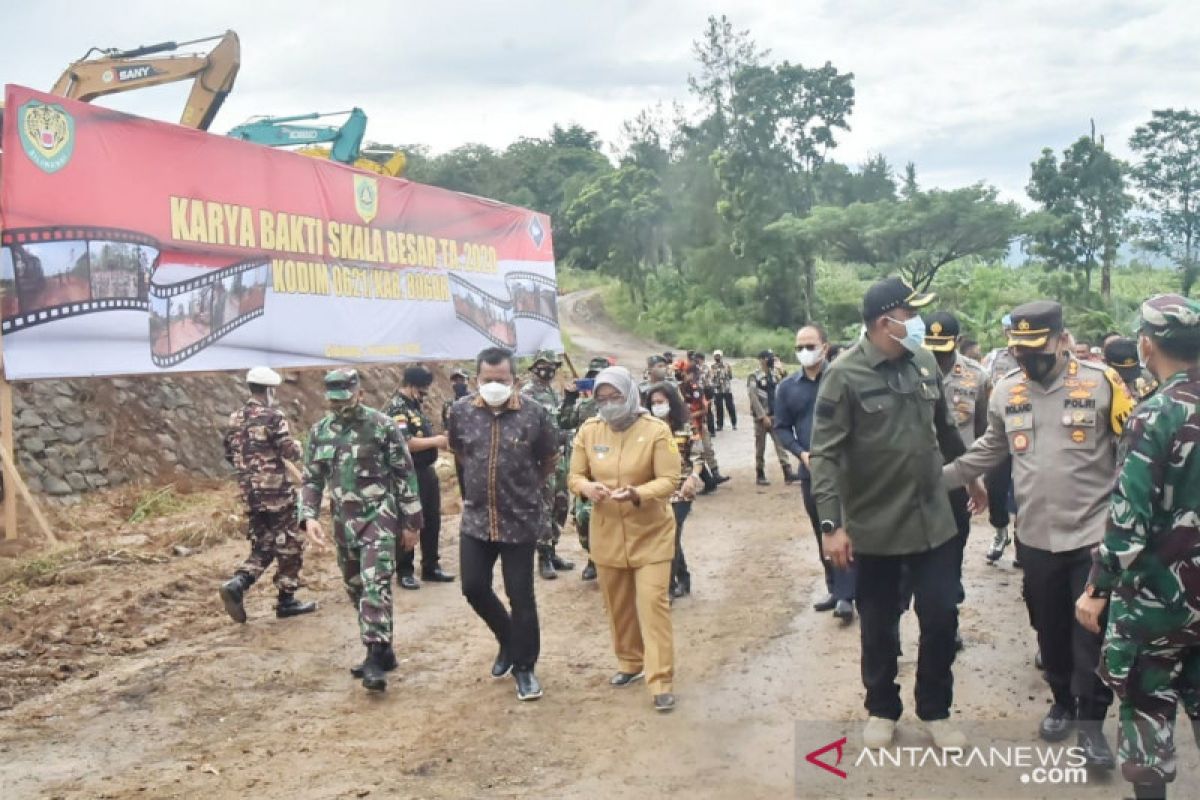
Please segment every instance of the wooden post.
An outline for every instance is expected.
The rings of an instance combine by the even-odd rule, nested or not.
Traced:
[[[4,372],[2,336],[0,338],[0,448],[3,452],[5,465],[13,463],[14,430],[13,417],[13,392]],[[5,488],[3,501],[4,523],[4,539],[18,539],[17,502],[15,492],[16,484],[19,479],[14,470],[5,468]]]

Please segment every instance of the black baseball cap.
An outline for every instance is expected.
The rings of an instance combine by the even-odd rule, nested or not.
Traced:
[[[763,350],[758,353],[757,358],[760,360],[771,358],[773,358],[775,355],[772,350],[768,349],[767,350]]]
[[[1062,332],[1064,328],[1063,309],[1059,302],[1043,300],[1024,304],[1014,309],[1011,314],[1012,326],[1008,338],[1008,345],[1032,348],[1044,347],[1049,337]]]
[[[958,320],[952,313],[944,311],[938,311],[925,316],[926,332],[924,339],[925,349],[941,353],[951,352],[955,350],[960,332],[960,326]]]
[[[1133,338],[1119,337],[1110,341],[1103,349],[1103,356],[1106,364],[1116,370],[1126,382],[1134,381],[1140,374],[1140,367],[1137,352],[1137,342]]]
[[[877,282],[869,287],[863,298],[862,315],[864,321],[870,322],[890,311],[901,308],[915,311],[929,304],[936,298],[936,294],[916,292],[909,284],[899,277],[890,277]]]
[[[431,371],[422,366],[417,365],[409,367],[404,370],[402,381],[405,386],[420,388],[427,388],[432,384],[434,376]]]

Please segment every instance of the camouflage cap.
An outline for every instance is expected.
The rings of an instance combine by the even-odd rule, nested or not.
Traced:
[[[1155,338],[1188,339],[1200,339],[1200,302],[1175,294],[1161,294],[1150,298],[1141,305],[1139,331]]]
[[[325,392],[325,398],[331,400],[350,400],[360,384],[357,370],[348,368],[331,370],[324,376]]]
[[[540,362],[545,362],[556,366],[561,366],[562,361],[558,359],[557,354],[551,350],[541,350],[534,355],[533,366],[535,366]]]

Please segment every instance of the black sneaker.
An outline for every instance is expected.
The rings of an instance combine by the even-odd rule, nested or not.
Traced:
[[[521,701],[535,701],[543,696],[543,690],[532,669],[524,670],[520,670],[514,669],[513,674],[515,679],[517,698]]]
[[[610,678],[609,682],[611,686],[620,688],[628,686],[640,680],[644,679],[644,671],[639,671],[635,673],[618,672]]]

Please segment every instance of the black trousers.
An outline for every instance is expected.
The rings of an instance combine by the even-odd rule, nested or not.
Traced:
[[[1036,630],[1046,677],[1056,703],[1068,709],[1076,709],[1081,720],[1103,720],[1113,697],[1112,691],[1096,676],[1108,611],[1101,617],[1101,633],[1093,634],[1081,626],[1075,619],[1075,602],[1084,589],[1091,566],[1091,547],[1055,553],[1026,545],[1022,547],[1023,588],[1031,619]]]
[[[727,409],[731,425],[737,427],[737,415],[734,403],[734,398],[732,392],[716,393],[713,405],[716,409],[716,413],[717,429],[723,429],[725,422],[725,414]]]
[[[540,650],[540,630],[534,588],[534,565],[535,543],[513,544],[487,541],[464,535],[460,537],[460,566],[462,593],[474,610],[486,623],[517,669],[532,669],[536,664]],[[502,577],[511,608],[511,615],[492,588],[494,565],[499,558],[501,565]]]
[[[675,542],[676,546],[672,569],[671,586],[681,585],[690,592],[690,574],[682,546],[682,534],[685,522],[690,513],[692,506],[692,501],[681,501],[672,503],[676,524]]]
[[[1010,516],[1008,506],[1008,497],[1012,484],[1012,457],[1010,454],[1005,460],[985,475],[985,486],[988,493],[989,511],[989,523],[994,528],[1003,528],[1008,526],[1010,522]]]
[[[845,570],[836,569],[831,562],[824,557],[823,542],[816,503],[812,492],[810,479],[801,479],[800,484],[804,506],[814,532],[818,547],[818,555],[824,570],[826,590],[837,600],[853,601],[855,599],[857,578],[857,561],[852,561]]]
[[[420,533],[420,543],[422,567],[423,573],[428,573],[439,566],[439,546],[441,523],[440,483],[435,467],[431,465],[426,467],[418,468],[416,472],[424,525]],[[414,575],[415,551],[404,551],[399,540],[397,540],[396,569],[398,576]]]
[[[952,490],[948,493],[950,504],[955,520],[957,531],[954,541],[958,549],[956,566],[957,588],[957,601],[961,604],[965,598],[965,592],[962,581],[962,568],[965,551],[970,531],[971,515],[969,509],[969,494],[965,488]]]
[[[958,547],[953,539],[929,551],[901,556],[878,556],[855,554],[858,565],[857,605],[860,614],[861,672],[866,694],[865,706],[870,715],[899,720],[903,707],[897,682],[902,571],[907,571],[915,598],[915,608],[920,627],[920,634],[915,693],[917,716],[926,721],[949,718],[953,694],[953,672],[958,616],[956,601]]]

